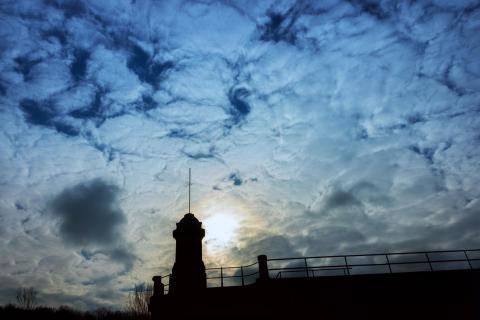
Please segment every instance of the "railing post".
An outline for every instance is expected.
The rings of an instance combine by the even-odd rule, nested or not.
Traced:
[[[347,275],[350,275],[349,267],[348,265],[347,256],[344,256],[344,258],[346,270]]]
[[[267,256],[265,255],[260,255],[257,257],[259,269],[259,277],[261,280],[265,280],[269,279],[269,274],[267,262]]]
[[[244,286],[244,277],[243,266],[240,267],[241,272],[241,276],[242,286]]]
[[[428,252],[425,252],[425,255],[429,265],[430,269],[430,271],[433,271],[433,268],[430,260],[428,254]]]
[[[309,273],[307,261],[307,259],[305,256],[304,261],[305,267],[307,278],[309,277]]]
[[[221,283],[221,287],[225,286],[224,285],[223,278],[223,267],[220,267],[220,273]]]
[[[152,279],[154,283],[153,294],[153,296],[163,296],[164,294],[164,285],[162,282],[162,277],[160,276],[154,276]]]
[[[390,274],[391,273],[392,273],[391,265],[389,259],[388,254],[385,254],[386,259],[388,266]]]
[[[465,256],[470,269],[474,269],[473,268],[472,266],[466,250],[463,251]]]
[[[153,289],[153,293],[148,302],[148,310],[152,315],[154,318],[158,317],[159,313],[159,309],[161,305],[161,300],[164,299],[164,289],[165,287],[161,280],[162,280],[162,276],[154,276],[152,279],[154,284]]]

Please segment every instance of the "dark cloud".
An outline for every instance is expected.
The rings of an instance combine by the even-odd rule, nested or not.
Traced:
[[[456,83],[452,77],[451,72],[452,74],[452,69],[455,67],[453,63],[452,61],[445,70],[441,77],[438,81],[444,85],[458,96],[462,96],[466,94],[467,92],[462,86]]]
[[[250,112],[251,108],[249,104],[244,100],[249,96],[249,91],[244,88],[238,88],[234,89],[232,88],[229,92],[229,96],[228,96],[230,103],[233,107],[230,112],[232,116],[234,124],[241,122]]]
[[[173,62],[167,61],[162,63],[154,61],[146,51],[137,45],[133,45],[131,49],[131,54],[127,64],[128,68],[129,68],[138,76],[141,81],[146,82],[154,87],[158,86],[158,82],[164,74],[166,72],[174,66]]]
[[[133,268],[134,264],[137,259],[136,255],[133,252],[133,248],[128,247],[124,245],[111,249],[93,250],[89,250],[85,248],[81,249],[78,253],[86,260],[92,260],[96,255],[101,254],[108,256],[111,260],[120,264],[124,265],[125,269],[124,272],[129,271]]]
[[[283,41],[293,44],[296,40],[296,33],[291,29],[295,21],[291,19],[287,19],[287,17],[281,14],[277,13],[270,13],[269,16],[269,22],[262,28],[263,32],[259,39],[266,41],[272,41],[276,42]]]
[[[7,92],[6,86],[0,82],[0,95],[5,96]]]
[[[25,116],[27,122],[31,124],[45,126],[49,127],[52,126],[54,116],[55,116],[53,105],[51,102],[47,101],[39,102],[29,99],[22,99],[19,105],[20,109],[24,112]]]
[[[83,249],[79,252],[82,257],[87,260],[91,260],[92,258],[95,254],[95,252],[89,251],[91,250]]]
[[[28,81],[32,79],[31,71],[33,67],[42,61],[41,59],[31,59],[26,56],[21,56],[14,59],[16,65],[15,66],[15,71],[16,71],[22,74],[23,76],[24,81]]]
[[[435,150],[436,149],[430,148],[421,148],[416,145],[411,145],[413,146],[409,146],[409,150],[421,156],[430,164],[432,164],[434,160]]]
[[[64,134],[68,136],[76,136],[79,134],[79,130],[76,128],[66,123],[59,122],[55,122],[54,125],[54,129],[55,127],[56,131]]]
[[[377,206],[387,206],[391,204],[393,200],[388,194],[388,190],[383,190],[373,183],[366,181],[360,181],[345,189],[338,187],[334,187],[327,191],[327,193],[324,197],[322,203],[322,212],[328,212],[332,210],[338,211],[349,212],[352,210],[358,210],[358,212],[363,212],[364,206],[366,204],[373,204]]]
[[[381,7],[381,2],[374,1],[358,0],[349,0],[353,5],[358,6],[361,10],[369,15],[374,17],[379,20],[384,20],[390,17],[390,12]]]
[[[285,13],[271,11],[268,14],[269,21],[264,25],[260,27],[261,34],[260,36],[260,40],[265,41],[269,41],[278,42],[283,41],[292,44],[292,45],[296,43],[298,35],[296,34],[300,31],[295,25],[297,19],[301,16],[302,12],[305,8],[305,3],[298,2],[297,4],[288,9]]]
[[[90,52],[86,50],[82,49],[76,49],[74,53],[74,59],[71,65],[70,66],[70,71],[73,78],[75,81],[83,80],[86,74],[87,70],[87,66],[88,60],[90,56]]]
[[[68,0],[64,1],[52,0],[47,0],[46,2],[52,6],[63,11],[66,18],[72,18],[70,17],[80,16],[85,13],[86,13],[87,9],[84,4],[83,1],[79,0]]]
[[[171,138],[186,139],[190,139],[194,137],[194,135],[190,133],[183,129],[179,128],[180,129],[173,129],[168,132],[167,137]]]
[[[136,255],[132,253],[133,251],[131,248],[121,247],[113,249],[107,252],[108,256],[114,261],[124,265],[125,269],[125,273],[129,271],[133,268],[134,264],[134,263],[137,259]]]
[[[327,210],[350,206],[360,206],[361,202],[350,192],[345,191],[341,190],[333,190],[327,197],[324,203],[324,209]]]
[[[122,236],[120,228],[126,221],[125,215],[119,207],[117,202],[118,200],[119,188],[113,185],[107,183],[99,179],[88,182],[79,184],[65,190],[54,199],[51,206],[53,214],[60,219],[60,235],[68,242],[77,245],[83,245],[96,244],[105,245],[114,244],[122,239]]]
[[[407,120],[408,124],[413,125],[411,124],[422,123],[426,121],[426,118],[422,115],[418,113],[414,113],[410,115],[409,115],[406,120]]]
[[[357,128],[356,135],[355,133],[355,138],[358,140],[365,140],[369,138],[368,131],[364,128]]]
[[[39,102],[29,99],[24,99],[20,101],[19,106],[23,112],[25,116],[26,121],[31,124],[36,125],[42,126],[54,129],[58,132],[70,136],[76,136],[79,134],[79,130],[69,124],[55,118],[55,113],[53,103],[49,101],[45,101]]]
[[[215,148],[213,147],[208,148],[208,150],[202,151],[200,151],[192,152],[183,150],[184,154],[190,158],[197,160],[207,159],[211,159],[215,158]]]
[[[158,106],[157,102],[149,95],[142,95],[141,101],[138,101],[137,104],[137,109],[141,111],[148,111],[154,109]]]
[[[27,209],[25,205],[18,201],[15,202],[15,207],[17,210],[21,210],[23,211]]]
[[[43,37],[47,40],[51,39],[55,39],[63,46],[67,44],[68,36],[68,34],[63,30],[59,28],[53,28],[43,32]]]
[[[115,149],[114,149],[107,145],[103,143],[100,143],[94,142],[92,146],[103,154],[106,160],[109,162],[115,159],[116,153]],[[88,134],[89,138],[92,138],[89,136]]]
[[[376,185],[370,182],[366,181],[360,181],[355,184],[351,187],[349,191],[354,195],[354,197],[363,203],[368,203],[385,207],[392,204],[393,200],[386,190],[383,190]]]
[[[233,185],[236,186],[241,186],[243,182],[241,178],[240,178],[238,174],[234,173],[232,173],[231,175],[230,173],[229,180],[232,181]]]

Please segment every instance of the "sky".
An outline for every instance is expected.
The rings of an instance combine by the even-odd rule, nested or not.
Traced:
[[[399,251],[480,248],[480,3],[476,1],[357,1],[353,0],[325,1],[149,1],[1,0],[0,11],[0,303],[14,302],[16,287],[35,286],[42,304],[67,305],[80,309],[121,308],[134,284],[150,281],[152,275],[169,273],[174,261],[175,247],[172,231],[188,209],[188,168],[192,169],[192,212],[205,224],[204,261],[207,266],[251,264],[260,253],[272,258]]]

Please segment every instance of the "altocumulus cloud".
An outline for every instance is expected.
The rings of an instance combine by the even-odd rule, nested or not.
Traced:
[[[480,181],[479,105],[480,97],[480,6],[477,0],[375,1],[330,0],[326,1],[147,1],[33,1],[0,1],[0,236],[1,302],[8,302],[17,285],[34,285],[45,293],[45,303],[69,303],[84,308],[121,304],[120,296],[135,282],[144,282],[160,270],[167,274],[175,256],[171,231],[188,206],[185,186],[186,168],[193,167],[193,211],[202,220],[217,204],[238,214],[239,224],[235,245],[224,253],[230,264],[250,263],[256,254],[283,255],[353,253],[389,250],[460,248],[479,247]]]

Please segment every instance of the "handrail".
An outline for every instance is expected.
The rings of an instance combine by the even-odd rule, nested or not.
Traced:
[[[413,264],[428,264],[428,261],[416,261],[381,263],[370,263],[358,264],[348,263],[348,266],[344,264],[338,265],[311,266],[308,266],[308,269],[321,268],[326,267],[324,268],[343,267],[353,267],[376,266],[400,265]],[[459,262],[467,262],[467,259],[448,259],[446,260],[430,260],[431,263],[438,263]],[[305,270],[305,267],[282,267],[278,268],[269,268],[269,271],[274,271],[292,269],[300,269]],[[480,258],[476,259],[469,259],[469,261],[480,261]],[[353,268],[348,268],[351,269]]]
[[[255,265],[259,263],[257,262],[255,262],[249,265],[236,266],[224,267],[223,266],[219,267],[213,267],[204,269],[207,271],[210,270],[230,269],[236,268],[238,269],[242,267],[245,268],[247,268]]]
[[[246,277],[258,274],[259,273],[258,271],[250,274],[238,275],[223,276],[209,277],[205,278],[208,280],[210,279],[231,278],[239,278]]]
[[[418,265],[422,264],[426,266],[430,272],[437,271],[435,270],[438,265],[458,262],[462,262],[468,264],[468,269],[478,269],[480,264],[473,265],[473,263],[480,260],[480,255],[474,258],[468,255],[474,252],[480,253],[480,249],[468,249],[464,250],[447,250],[425,251],[403,252],[379,253],[361,254],[339,255],[275,258],[266,259],[267,262],[286,261],[290,260],[303,261],[302,266],[286,266],[269,268],[265,265],[267,276],[269,272],[279,271],[276,276],[277,279],[283,274],[304,272],[307,278],[316,276],[315,272],[338,270],[343,270],[343,275],[348,276],[354,274],[355,268],[388,266],[388,271],[380,273],[394,273],[393,266],[408,265]],[[254,272],[246,273],[245,269],[258,265],[260,266],[258,261],[248,265],[206,268],[204,272],[214,271],[219,271],[220,276],[206,276],[206,281],[220,279],[220,287],[224,287],[224,279],[241,279],[241,286],[245,286],[245,279],[249,277],[257,275],[261,273],[259,269]],[[308,266],[308,260],[317,259],[336,259],[334,258],[342,259],[341,264],[331,264]],[[385,262],[357,263],[353,263],[354,258],[360,257],[383,257]],[[392,258],[396,256],[408,256],[406,255],[415,256],[421,255],[420,260],[415,259],[408,261],[396,261]],[[434,254],[463,254],[464,258],[444,258],[438,257],[436,260]],[[231,270],[233,269],[240,270],[240,274],[224,275],[224,270]],[[164,285],[164,290],[168,291],[169,283]],[[171,274],[160,277],[163,279],[171,276]],[[379,273],[377,270],[369,273]],[[210,285],[206,287],[216,287]]]
[[[279,272],[278,272],[275,278],[277,279],[280,278],[282,273],[295,273],[306,272],[304,267],[296,267],[298,268],[275,269],[278,270],[283,270]],[[329,270],[342,270],[344,271],[344,275],[346,275],[346,270],[350,269],[352,268],[348,267],[342,266],[338,267],[333,266],[328,268],[315,267],[311,267],[310,270],[312,271],[312,275],[314,275],[314,272],[320,270],[320,271]],[[269,269],[272,270],[274,269]]]
[[[454,253],[471,252],[480,251],[480,249],[468,249],[464,250],[446,250],[426,251],[404,252],[381,253],[363,254],[359,254],[337,255],[315,256],[301,257],[274,258],[266,259],[269,261],[293,260],[302,260],[305,258],[309,259],[326,258],[332,258],[353,257],[365,257],[370,256],[401,255],[405,255],[422,254],[429,253],[427,254],[442,253]]]
[[[315,276],[315,271],[319,271],[337,269],[344,269],[344,275],[350,275],[352,271],[353,267],[375,267],[388,266],[388,271],[385,273],[394,273],[392,267],[396,265],[423,265],[428,266],[428,271],[436,271],[434,267],[438,267],[441,263],[445,265],[449,263],[462,262],[468,264],[468,269],[474,269],[471,262],[480,261],[480,258],[469,257],[468,253],[476,252],[480,253],[480,249],[468,249],[466,250],[446,250],[426,251],[404,252],[383,253],[363,254],[341,255],[319,256],[280,258],[267,259],[267,261],[282,261],[293,260],[297,261],[304,260],[304,266],[292,267],[288,267],[284,266],[276,268],[269,268],[269,271],[281,271],[277,274],[277,278],[287,271],[296,272],[304,272],[306,277]],[[308,266],[308,260],[317,259],[336,259],[344,260],[338,264],[328,264],[320,266]],[[386,262],[353,263],[352,259],[360,257],[364,258],[369,257],[383,257]],[[405,261],[392,261],[391,258],[397,256],[422,256],[421,260]],[[435,259],[435,254],[463,254],[463,258],[443,258],[439,257]],[[378,274],[378,270],[373,272]],[[299,270],[297,271],[290,271],[292,270]]]

